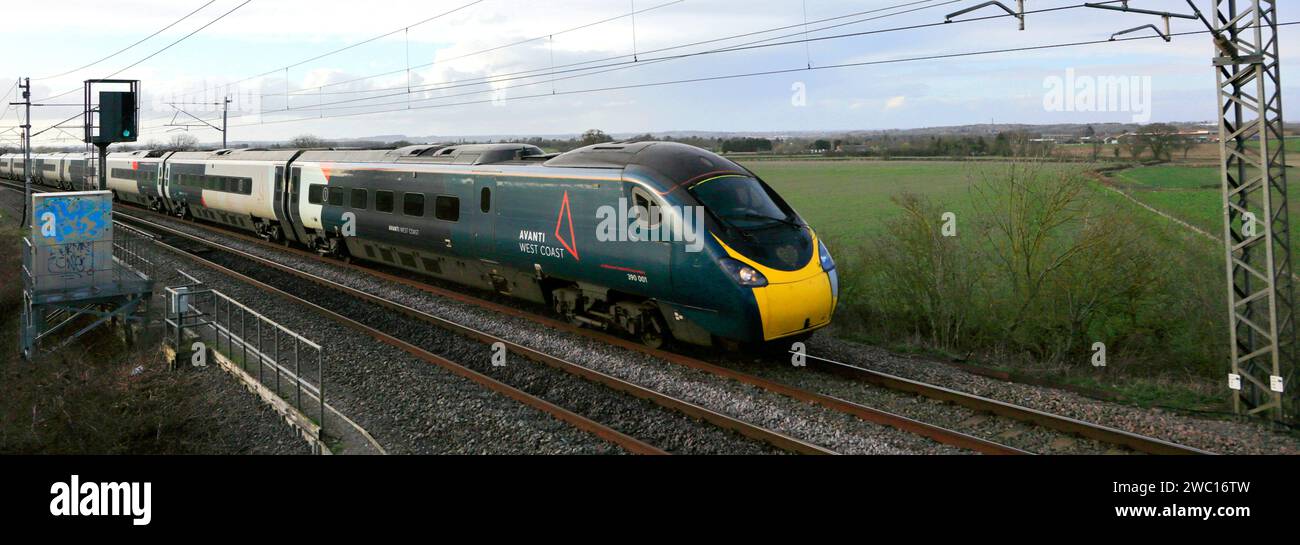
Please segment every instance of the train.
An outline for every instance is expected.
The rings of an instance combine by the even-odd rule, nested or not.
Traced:
[[[626,335],[654,348],[669,343],[731,347],[784,344],[801,340],[830,324],[839,298],[838,273],[830,251],[807,222],[759,176],[739,164],[704,149],[673,142],[643,141],[595,144],[563,153],[547,153],[532,144],[423,144],[383,150],[292,149],[230,149],[190,152],[143,150],[108,154],[104,182],[116,200],[183,218],[220,224],[276,242],[343,259],[376,263],[542,305],[568,321]],[[84,153],[31,155],[35,183],[63,189],[82,189],[95,167]],[[0,155],[0,177],[22,178],[22,155]]]
[[[66,153],[33,154],[31,158],[32,162],[32,176],[35,183],[63,190],[81,189],[88,175],[93,175],[94,167],[93,163],[88,166],[88,162],[92,161],[90,153]],[[0,156],[0,176],[16,180],[23,177],[24,169],[24,157],[20,154],[8,154]]]

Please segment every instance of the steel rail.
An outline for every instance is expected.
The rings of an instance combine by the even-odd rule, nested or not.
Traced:
[[[512,399],[546,413],[577,428],[617,445],[635,454],[663,455],[668,453],[663,450],[543,399],[532,395],[500,381],[348,317],[236,271],[195,253],[168,243],[159,238],[154,238],[152,242],[169,251],[193,260],[217,272],[266,292],[303,305],[326,317],[404,351],[427,363],[431,363]],[[137,225],[144,224],[211,247],[223,249],[217,244],[114,210],[114,215]],[[9,182],[0,182],[6,188],[15,189]]]
[[[1094,423],[1054,414],[1001,401],[901,377],[816,356],[808,355],[808,359],[824,370],[864,382],[895,390],[913,393],[927,398],[946,401],[972,409],[1035,424],[1046,428],[1090,438],[1106,443],[1124,446],[1139,452],[1164,455],[1213,454],[1207,451]]]
[[[500,342],[512,353],[635,397],[653,402],[657,405],[767,443],[786,451],[804,454],[837,454],[831,450],[703,407],[518,344],[490,334],[333,281],[256,255],[124,213],[114,212],[138,226],[167,233],[227,253],[340,292],[347,295],[397,312],[488,345]],[[250,279],[263,289],[270,289],[304,303],[314,310],[366,332],[380,340],[408,351],[412,349],[423,350],[394,336],[258,281]],[[429,355],[477,374],[468,368],[425,351]],[[605,439],[608,432],[588,429]],[[495,380],[480,374],[484,379]]]
[[[223,229],[218,230],[209,226],[193,223],[205,229],[212,229],[248,242],[343,267],[501,313],[538,322],[548,327],[559,329],[639,352],[674,363],[720,376],[859,418],[863,420],[922,436],[940,443],[985,454],[1033,454],[1027,451],[828,395],[812,392],[671,352],[651,349],[633,341],[544,317],[532,313],[352,263],[329,259],[314,253],[273,244],[262,239]],[[423,321],[429,321],[485,343],[502,342],[512,352],[532,360],[579,374],[638,397],[662,395],[638,393],[645,389],[612,376],[555,358],[535,350],[368,293],[309,274],[308,279],[326,286],[343,290],[352,295]],[[797,440],[782,436],[764,439],[779,447],[804,452],[820,449],[797,444]],[[303,275],[302,271],[235,249],[243,256],[290,274]],[[692,416],[708,420],[710,411],[701,407],[673,409],[696,412]],[[753,433],[728,422],[709,421],[752,437]],[[674,404],[668,397],[662,403]]]
[[[263,239],[228,229],[196,222],[186,222],[191,225],[269,248],[355,271],[496,312],[530,320],[547,327],[581,335],[687,367],[703,371],[858,417],[862,419],[923,436],[940,443],[988,454],[1033,454],[1026,451],[846,400],[802,389],[666,350],[654,349],[622,337],[565,322],[461,292],[450,290],[389,272],[341,260],[327,258],[317,253],[275,244]],[[809,359],[817,369],[888,389],[952,403],[974,410],[1033,424],[1060,432],[1084,437],[1150,454],[1214,454],[1204,450],[1107,426],[1042,411],[809,355]],[[176,219],[171,216],[133,206],[131,210]],[[281,270],[292,270],[268,260],[256,258]],[[521,354],[533,349],[507,343],[522,350]],[[415,311],[430,318],[443,319]]]

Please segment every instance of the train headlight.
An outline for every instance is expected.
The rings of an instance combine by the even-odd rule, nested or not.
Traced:
[[[739,261],[729,258],[724,258],[719,262],[728,273],[739,285],[749,287],[760,287],[768,285],[768,281],[762,273],[755,269]]]
[[[820,263],[823,270],[828,272],[835,269],[835,263],[827,247],[819,239],[819,249]]]

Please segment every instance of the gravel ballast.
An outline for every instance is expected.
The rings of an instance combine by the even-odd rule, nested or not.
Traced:
[[[895,354],[881,348],[840,340],[822,331],[809,342],[810,354],[1112,427],[1215,452],[1260,454],[1300,453],[1300,440],[1291,435],[1277,432],[1264,423],[1225,420],[1136,407],[1098,400],[1054,388],[1012,383],[975,375],[936,361]],[[1040,427],[975,412],[956,406],[866,385],[837,376],[719,354],[713,357],[702,358],[806,389],[840,397],[1027,450],[1043,453],[1120,453],[1128,451],[1091,440],[1063,435]],[[304,270],[448,319],[485,330],[533,348],[545,351],[567,335],[518,318],[500,316],[479,308],[318,261],[284,254],[228,236],[222,240],[259,256],[277,255]],[[590,352],[578,351],[567,359],[647,386],[658,383],[670,391],[700,389],[700,380],[713,385],[719,378],[680,368],[653,358],[580,338],[572,343],[590,347]],[[693,399],[714,401],[699,404],[767,426],[790,415],[764,413],[764,409],[720,392],[753,389],[727,380],[730,384]],[[834,449],[829,443],[812,439],[818,435],[801,435],[799,424],[789,423],[787,427],[768,426]],[[900,452],[936,451],[932,442],[929,449],[904,439]],[[173,221],[171,225],[202,234],[206,229]]]
[[[389,453],[452,454],[593,454],[626,453],[623,449],[513,400],[357,332],[331,322],[310,311],[267,296],[264,292],[234,281],[184,257],[155,246],[148,246],[148,257],[156,266],[159,286],[189,284],[185,278],[174,271],[180,269],[310,339],[323,340],[329,348],[325,354],[327,401],[371,433]],[[293,438],[292,430],[277,417],[262,419],[275,428],[249,433],[250,437],[264,437],[281,431]],[[243,390],[238,381],[210,365],[204,372],[221,386]],[[4,204],[15,210],[21,207],[21,193],[5,190],[0,192]],[[249,410],[260,410],[262,403],[251,394],[244,394]],[[237,427],[231,434],[248,432]]]
[[[504,315],[473,305],[451,300],[332,264],[287,253],[184,222],[145,215],[151,221],[160,221],[171,227],[200,236],[217,238],[224,244],[417,309],[430,314],[493,334],[513,342],[764,427],[793,437],[847,454],[957,453],[966,452],[896,429],[865,422],[853,416],[826,409],[705,372],[682,367],[645,354],[616,347],[582,336],[552,329],[527,319]]]

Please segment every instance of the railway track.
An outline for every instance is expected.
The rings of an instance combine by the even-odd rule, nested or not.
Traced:
[[[154,232],[161,232],[277,270],[402,314],[490,346],[499,342],[511,353],[628,395],[649,401],[654,404],[789,452],[804,454],[835,454],[829,450],[636,385],[458,324],[423,314],[418,311],[300,271],[295,271],[273,262],[211,241],[202,240],[161,225],[123,214],[126,224]],[[409,340],[387,332],[346,314],[336,311],[219,263],[210,256],[200,255],[193,251],[170,246],[174,250],[202,260],[205,265],[262,290],[301,304],[328,318],[406,352],[424,361],[441,367],[515,400],[552,415],[558,419],[637,454],[669,454],[665,450],[624,432],[473,369],[471,365],[438,355]]]
[[[865,420],[916,434],[943,444],[987,454],[1026,454],[1030,452],[950,429],[740,371],[683,354],[646,347],[640,343],[464,293],[442,288],[405,276],[324,257],[308,251],[285,247],[227,229],[191,222],[196,227],[357,272],[486,309],[536,322],[546,327],[561,330],[776,393]],[[779,434],[768,435],[740,421],[677,399],[676,403],[662,394],[500,338],[288,266],[160,225],[118,210],[119,216],[146,223],[215,248],[230,251],[266,266],[348,294],[405,315],[486,343],[502,342],[513,354],[602,383],[609,387],[680,411],[792,452],[829,453],[826,449]],[[976,411],[1035,425],[1056,432],[1083,437],[1149,454],[1210,454],[1202,450],[1093,423],[903,378],[810,355],[810,368],[858,382],[949,403]],[[131,207],[132,213],[172,217]]]
[[[511,353],[541,364],[549,366],[718,426],[767,443],[786,451],[805,454],[835,454],[831,450],[772,431],[697,405],[539,351],[502,338],[339,283],[280,263],[214,242],[201,239],[174,229],[126,214],[121,214],[132,222],[149,229],[162,230],[240,257],[371,303],[431,325],[468,337],[488,345],[500,342]],[[922,436],[943,444],[987,454],[1029,454],[1022,450],[870,407],[711,366],[697,368],[800,400],[817,404],[836,411],[853,415],[866,421],[889,426]],[[530,313],[513,309],[516,316],[529,317]],[[377,332],[376,338],[389,342],[385,333]],[[585,331],[568,324],[563,324],[566,330]],[[608,336],[633,346],[641,347],[625,340]],[[659,351],[648,353],[656,355],[672,353]],[[365,269],[351,264],[360,271]]]
[[[666,395],[489,334],[420,311],[281,264],[126,213],[115,211],[115,222],[157,235],[153,242],[169,251],[198,261],[205,266],[245,284],[305,306],[330,319],[475,382],[491,390],[551,415],[558,419],[636,454],[670,454],[663,449],[480,372],[468,365],[436,354],[412,342],[246,274],[220,263],[208,253],[219,252],[305,280],[479,342],[487,346],[500,342],[510,353],[615,391],[648,401],[658,406],[788,452],[802,454],[837,454],[831,450],[711,410],[693,403]],[[8,182],[0,183],[10,189],[22,189]],[[193,245],[199,245],[211,251],[197,250]],[[174,243],[177,238],[185,244]]]

